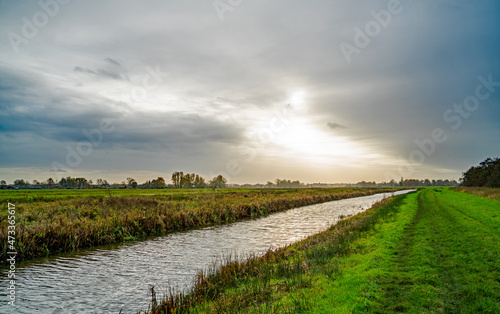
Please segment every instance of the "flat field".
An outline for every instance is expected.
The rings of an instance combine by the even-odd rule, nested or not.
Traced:
[[[9,245],[13,243],[18,253],[16,259],[20,260],[83,248],[131,240],[146,236],[161,235],[171,232],[234,222],[238,220],[254,218],[296,207],[345,198],[361,196],[392,191],[388,189],[378,189],[341,188],[337,189],[227,189],[214,192],[207,189],[179,190],[169,189],[147,190],[0,190],[1,209],[0,214],[0,261],[5,262]],[[15,240],[9,239],[8,227],[11,223],[15,223]],[[15,219],[9,219],[8,202],[15,205]]]
[[[369,210],[344,220],[324,232],[282,249],[269,252],[264,257],[254,257],[245,262],[232,262],[218,270],[212,269],[199,274],[192,292],[185,296],[173,295],[159,304],[152,303],[153,313],[171,310],[182,312],[225,313],[234,312],[257,313],[308,312],[315,313],[382,313],[387,312],[436,313],[500,313],[500,201],[493,198],[488,198],[444,188],[429,188],[381,202]]]

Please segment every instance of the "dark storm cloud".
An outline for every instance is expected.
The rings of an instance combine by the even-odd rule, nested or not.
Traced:
[[[201,158],[206,151],[213,145],[217,144],[236,145],[242,140],[241,131],[236,126],[210,119],[201,117],[199,115],[169,114],[164,114],[150,113],[131,116],[114,122],[116,126],[116,132],[113,132],[107,136],[108,141],[117,147],[125,148],[135,150],[144,150],[152,152],[165,151],[177,151],[187,155],[197,155]]]
[[[39,80],[26,78],[19,74],[15,74],[3,69],[0,79],[0,89],[4,91],[0,96],[0,130],[5,137],[3,142],[5,146],[3,164],[8,165],[15,162],[24,149],[15,144],[26,141],[33,141],[28,150],[35,151],[43,148],[40,143],[52,145],[60,143],[57,153],[50,153],[25,156],[23,160],[41,166],[51,160],[64,159],[66,153],[64,147],[73,143],[90,141],[84,132],[98,129],[100,121],[108,118],[113,124],[114,131],[106,135],[104,142],[94,149],[136,150],[146,153],[161,151],[181,151],[186,155],[199,155],[209,150],[211,146],[218,144],[237,145],[241,138],[242,128],[220,121],[213,117],[203,117],[196,114],[174,113],[130,113],[118,112],[112,108],[101,104],[110,102],[107,99],[81,94],[73,90],[61,90],[56,93]],[[85,104],[75,105],[70,101],[76,99],[85,99]],[[45,156],[49,159],[44,161],[40,156]]]
[[[223,143],[236,145],[241,138],[239,129],[227,124],[193,115],[179,115],[151,113],[118,118],[114,116],[111,120],[117,130],[106,136],[106,142],[110,145],[116,145],[121,147],[137,149],[151,146],[155,150],[181,147],[187,149],[199,150],[214,143]],[[98,114],[94,112],[80,113],[76,115],[70,111],[59,112],[57,117],[52,117],[53,112],[46,112],[42,115],[38,112],[31,114],[15,114],[5,115],[0,122],[2,126],[2,131],[6,133],[35,133],[39,136],[51,140],[69,143],[89,140],[81,131],[97,129],[98,122],[108,116],[114,115],[110,112]],[[14,124],[8,121],[15,120]]]

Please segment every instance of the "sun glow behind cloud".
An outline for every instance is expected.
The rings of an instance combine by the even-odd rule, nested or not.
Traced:
[[[357,159],[363,156],[367,156],[368,152],[359,145],[340,136],[335,135],[322,129],[315,125],[308,119],[304,117],[296,117],[291,119],[289,124],[283,131],[276,135],[273,142],[281,149],[281,157],[301,161],[311,162],[317,164],[323,165],[343,163],[347,160]]]
[[[266,116],[251,127],[250,136],[255,141],[254,146],[258,147],[259,154],[271,159],[286,160],[288,164],[322,166],[328,166],[352,164],[358,161],[365,163],[380,158],[381,155],[370,150],[360,143],[335,133],[326,124],[321,124],[315,116],[310,114],[311,101],[307,92],[302,89],[296,89],[288,95],[285,115],[279,118],[275,115],[270,118]],[[271,122],[266,125],[267,121]]]
[[[300,110],[301,109],[305,109],[306,105],[306,95],[305,91],[301,90],[297,90],[292,93],[289,100],[289,103],[292,107]]]

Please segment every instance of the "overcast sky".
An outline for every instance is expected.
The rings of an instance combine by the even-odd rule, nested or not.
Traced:
[[[459,179],[463,171],[488,157],[500,156],[500,5],[498,1],[387,1],[222,0],[218,1],[83,1],[44,0],[39,1],[0,1],[0,178],[10,182],[18,178],[43,180],[71,175],[120,182],[131,176],[140,182],[162,176],[169,180],[173,171],[195,172],[209,178],[221,173],[234,183],[261,183],[279,178],[313,182],[355,182],[363,180],[382,181],[401,178]]]

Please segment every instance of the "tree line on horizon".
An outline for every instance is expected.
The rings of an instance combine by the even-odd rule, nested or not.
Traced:
[[[152,180],[148,180],[141,185],[134,179],[130,177],[120,183],[109,184],[107,180],[99,178],[94,182],[83,177],[72,178],[71,176],[61,178],[57,183],[54,179],[50,178],[42,182],[34,179],[31,183],[27,180],[19,179],[14,180],[13,185],[8,185],[5,180],[0,180],[0,188],[4,189],[9,187],[22,188],[76,188],[80,189],[93,188],[163,188],[167,187],[176,188],[223,188],[227,187],[227,179],[220,175],[207,182],[202,176],[194,173],[186,173],[177,171],[172,174],[171,178],[172,184],[167,186],[165,179],[162,176]],[[496,158],[488,158],[483,161],[477,166],[473,166],[464,173],[460,181],[460,185],[468,187],[489,187],[500,188],[500,158]],[[399,182],[392,180],[388,182],[377,183],[374,181],[362,181],[355,184],[345,184],[349,186],[370,187],[382,186],[389,187],[394,187],[403,186],[407,187],[428,186],[455,186],[459,184],[456,180],[433,180],[403,179]],[[289,180],[276,179],[274,183],[268,180],[266,184],[257,184],[256,186],[272,188],[272,187],[283,188],[297,188],[310,186],[297,180],[293,181]],[[318,183],[313,185],[323,185]]]
[[[50,178],[42,182],[35,180],[31,183],[27,180],[19,179],[14,180],[13,185],[7,185],[6,180],[0,180],[0,189],[13,188],[23,188],[28,189],[32,188],[47,189],[61,188],[66,189],[114,188],[126,188],[131,189],[144,188],[148,189],[161,188],[165,188],[188,189],[197,188],[201,189],[206,188],[227,188],[227,179],[220,174],[207,182],[202,176],[193,173],[176,172],[172,173],[171,180],[172,184],[167,184],[163,177],[158,177],[140,184],[133,178],[129,177],[120,183],[114,183],[110,184],[107,180],[100,178],[95,181],[81,177],[74,178],[69,176],[56,181]],[[458,185],[458,182],[454,180],[431,180],[405,179],[398,182],[394,180],[387,182],[376,183],[375,181],[362,181],[357,183],[347,184],[334,184],[318,183],[308,184],[295,180],[277,179],[273,182],[269,181],[265,184],[256,184],[234,185],[238,187],[279,188],[329,187],[343,186],[348,187],[409,187],[454,186]]]
[[[500,158],[488,158],[483,161],[477,166],[473,166],[463,173],[462,182],[462,186],[473,187],[485,187],[500,188]]]
[[[172,174],[171,178],[172,184],[167,186],[165,179],[162,176],[152,180],[148,180],[140,185],[132,178],[128,178],[120,184],[118,183],[109,184],[107,180],[103,179],[97,179],[95,183],[91,180],[81,177],[73,178],[69,176],[61,179],[57,182],[51,178],[41,182],[35,179],[31,184],[28,180],[18,179],[14,180],[13,185],[8,185],[5,180],[0,180],[0,188],[4,189],[9,187],[24,188],[76,188],[80,189],[93,188],[163,188],[168,187],[180,189],[183,188],[223,188],[227,187],[227,179],[220,175],[207,182],[202,176],[194,173],[186,173],[177,171]],[[500,158],[496,158],[488,158],[483,161],[477,166],[473,166],[464,173],[460,181],[460,185],[470,187],[487,187],[500,188]],[[449,186],[454,186],[459,185],[455,180],[433,180],[403,179],[399,182],[392,180],[388,182],[377,183],[374,181],[362,181],[355,184],[345,184],[350,186],[367,187],[372,187],[381,186],[390,187]],[[274,183],[268,180],[266,184],[257,184],[256,186],[271,188],[273,187],[282,188],[295,188],[306,187],[307,185],[297,180],[293,181],[289,180],[276,179]]]
[[[172,175],[172,184],[168,185],[163,177],[158,177],[152,180],[146,180],[143,184],[139,184],[135,179],[130,177],[120,183],[114,183],[110,184],[107,180],[99,178],[95,181],[81,177],[74,178],[70,176],[62,178],[58,181],[51,178],[41,182],[37,180],[30,181],[22,179],[15,179],[12,185],[8,185],[5,180],[0,180],[0,187],[4,189],[9,187],[22,188],[69,188],[78,189],[101,188],[129,188],[133,189],[140,188],[163,188],[167,187],[176,188],[227,188],[227,179],[220,174],[207,182],[202,176],[194,173],[190,174],[181,172],[174,172]]]

